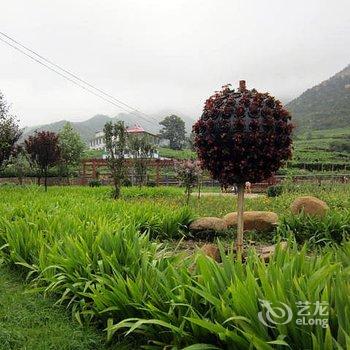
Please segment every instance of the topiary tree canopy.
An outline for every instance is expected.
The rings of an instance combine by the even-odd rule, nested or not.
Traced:
[[[202,116],[194,125],[193,130],[195,135],[194,144],[203,168],[208,169],[213,178],[219,181],[221,185],[226,186],[236,184],[238,188],[238,230],[243,234],[243,198],[245,182],[259,182],[271,177],[292,155],[292,133],[293,127],[290,121],[291,117],[289,113],[282,105],[280,101],[266,93],[260,93],[255,90],[246,90],[245,81],[241,81],[238,90],[231,89],[229,85],[223,86],[222,90],[217,92],[206,100]],[[238,249],[241,249],[243,240],[238,231]]]
[[[214,179],[218,180],[223,185],[230,185],[248,182],[259,182],[268,178],[273,174],[291,157],[292,141],[291,135],[293,127],[290,121],[291,117],[287,110],[283,107],[280,101],[266,93],[260,93],[255,90],[246,90],[243,82],[240,89],[236,91],[227,85],[220,91],[211,96],[205,103],[203,114],[193,127],[195,135],[195,147],[203,167],[210,171]]]

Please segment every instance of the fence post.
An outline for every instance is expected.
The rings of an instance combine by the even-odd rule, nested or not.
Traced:
[[[158,161],[156,161],[156,185],[159,186],[160,184],[160,166]]]

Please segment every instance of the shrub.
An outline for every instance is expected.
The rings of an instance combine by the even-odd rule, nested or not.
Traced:
[[[283,218],[277,230],[277,234],[284,238],[291,234],[295,237],[295,240],[299,243],[309,242],[310,245],[324,245],[335,242],[336,243],[340,243],[345,239],[350,239],[350,213],[349,209],[344,211],[331,211],[325,216],[323,218],[313,217],[303,214],[295,216],[291,215]]]
[[[283,187],[280,185],[274,185],[276,186],[271,186],[267,188],[267,196],[270,197],[275,197],[280,196],[283,192]]]
[[[89,187],[100,187],[102,184],[100,180],[90,180],[89,183]]]
[[[147,181],[146,185],[148,186],[146,187],[156,187],[156,185],[155,181],[149,181],[151,180]]]
[[[132,185],[132,183],[130,179],[129,178],[125,178],[122,182],[122,185],[126,187],[131,187]]]
[[[199,162],[195,161],[188,160],[183,162],[178,161],[174,163],[177,178],[179,179],[181,183],[185,188],[186,200],[186,204],[188,205],[191,192],[194,187],[199,184],[199,179],[202,173]]]

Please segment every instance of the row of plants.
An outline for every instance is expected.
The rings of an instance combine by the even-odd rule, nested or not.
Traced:
[[[182,199],[180,189],[143,189],[143,198],[132,188],[125,189],[123,195],[129,194],[129,200],[110,201],[108,189],[80,188],[55,188],[47,194],[37,187],[21,188],[9,187],[0,188],[3,200],[0,204],[0,240],[1,254],[7,263],[27,271],[34,288],[52,296],[70,309],[74,318],[82,324],[91,323],[104,330],[112,343],[118,337],[135,335],[146,348],[203,349],[271,349],[280,348],[347,349],[350,344],[350,305],[349,294],[350,243],[344,241],[340,247],[328,247],[318,254],[308,254],[306,245],[300,250],[291,241],[288,249],[278,251],[266,265],[254,251],[250,251],[246,262],[237,261],[231,252],[226,252],[220,243],[222,264],[217,263],[199,252],[192,257],[185,253],[171,251],[163,244],[156,243],[151,237],[172,238],[195,216],[187,209],[180,209],[178,204]],[[270,301],[275,307],[285,303],[290,307],[294,316],[290,322],[273,324],[272,329],[259,321],[258,314],[267,311],[261,300]],[[328,314],[323,316],[325,327],[314,324],[297,325],[298,301],[310,303],[311,314],[315,313],[317,303],[323,302],[328,305]],[[272,200],[281,208],[290,197],[288,193],[273,199],[261,199],[257,206],[270,206]],[[334,198],[332,205],[345,203]],[[247,201],[248,206],[254,206],[253,201]]]

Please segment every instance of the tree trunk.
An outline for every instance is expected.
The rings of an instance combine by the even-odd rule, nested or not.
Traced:
[[[120,184],[118,179],[117,178],[115,174],[113,177],[114,187],[114,191],[113,198],[116,199],[120,197]]]
[[[190,188],[187,188],[186,191],[186,205],[190,204],[189,203],[190,196],[191,192]]]
[[[44,180],[45,192],[47,192],[47,168],[45,168],[44,173]]]
[[[237,185],[238,190],[237,205],[237,246],[236,250],[237,254],[237,258],[240,260],[242,259],[243,247],[243,240],[244,220],[244,216],[243,218],[244,212],[244,184],[243,183]]]
[[[198,191],[198,199],[200,199],[201,195],[201,185],[202,187],[201,179],[202,178],[198,177],[198,183],[197,181]]]

